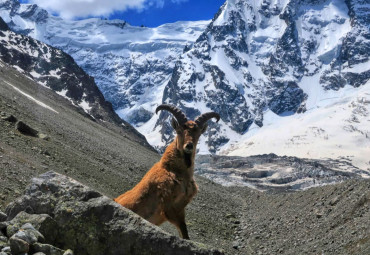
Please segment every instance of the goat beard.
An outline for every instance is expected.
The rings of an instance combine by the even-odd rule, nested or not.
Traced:
[[[192,163],[192,153],[186,153],[185,151],[184,156],[185,163],[188,168],[191,167]]]

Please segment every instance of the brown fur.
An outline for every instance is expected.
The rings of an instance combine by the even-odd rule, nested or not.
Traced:
[[[131,190],[121,195],[115,199],[116,202],[136,213],[155,225],[159,225],[166,221],[170,222],[176,226],[182,238],[189,239],[188,233],[185,221],[185,207],[197,193],[197,186],[193,178],[194,168],[194,161],[196,149],[196,145],[201,134],[205,131],[206,127],[201,128],[193,121],[187,121],[183,127],[173,124],[177,134],[176,138],[167,148],[160,161],[155,164],[145,175],[139,183]],[[189,143],[193,144],[193,148],[191,152],[185,148]]]

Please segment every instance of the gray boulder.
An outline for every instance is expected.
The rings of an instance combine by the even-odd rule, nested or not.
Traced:
[[[21,239],[14,236],[9,239],[9,240],[11,251],[13,255],[24,254],[28,252],[29,250],[29,243]]]
[[[21,229],[16,233],[13,236],[23,240],[30,244],[32,244],[38,242],[38,241],[43,242],[45,239],[43,235],[38,231],[29,223],[28,223],[24,225],[23,225]]]
[[[205,245],[181,239],[166,233],[158,227],[151,224],[139,216],[116,203],[112,200],[72,179],[54,172],[48,172],[32,180],[31,185],[26,189],[26,194],[7,206],[6,211],[9,221],[21,212],[27,209],[35,214],[47,214],[52,216],[57,225],[57,234],[54,245],[58,247],[72,249],[75,254],[105,255],[117,254],[222,254],[222,252],[212,249],[207,249]],[[46,237],[45,233],[38,229],[42,234]]]

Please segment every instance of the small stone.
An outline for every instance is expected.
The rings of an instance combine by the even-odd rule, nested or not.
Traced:
[[[21,239],[25,241],[30,244],[34,243],[38,241],[38,239],[34,233],[33,234],[31,230],[25,230],[21,229],[16,233],[12,236]]]
[[[2,119],[9,122],[14,123],[18,122],[17,121],[17,118],[15,116],[11,115],[7,116],[3,116]]]
[[[322,218],[322,217],[324,214],[321,210],[317,209],[315,211],[316,218]]]
[[[0,236],[0,250],[3,249],[3,248],[8,246],[8,239],[6,237],[2,236],[1,238]]]
[[[235,249],[239,249],[240,243],[238,241],[234,241],[232,244],[232,247]]]
[[[0,211],[0,222],[2,222],[6,221],[7,217],[7,216],[4,212]]]
[[[335,197],[331,200],[330,200],[329,204],[332,206],[336,205],[339,201],[340,200],[340,196],[337,196]]]
[[[22,254],[27,253],[29,250],[29,244],[25,241],[16,237],[12,236],[9,240],[10,246],[11,251],[13,255]]]
[[[44,242],[45,240],[44,236],[29,223],[24,224],[21,228],[22,229],[30,235],[36,236],[35,237],[38,242]]]
[[[22,121],[18,121],[16,125],[16,129],[21,133],[24,135],[36,137],[38,137],[38,134],[39,132],[28,125]]]
[[[10,221],[6,231],[7,231],[7,236],[9,237],[13,235],[25,226],[27,230],[28,229],[34,229],[38,231],[36,235],[36,232],[33,233],[37,236],[39,242],[44,242],[40,240],[46,239],[44,241],[48,243],[53,243],[57,234],[57,229],[55,220],[50,217],[49,215],[45,214],[29,214],[23,211],[19,213]],[[29,225],[25,223],[30,223]]]
[[[6,247],[4,247],[1,251],[5,253],[6,253],[6,254],[11,252],[11,248],[8,246]]]
[[[65,251],[51,245],[50,244],[34,243],[31,247],[33,252],[42,252],[49,255],[64,255],[64,253]]]
[[[6,230],[9,224],[8,222],[0,222],[0,231],[2,231]]]
[[[234,218],[236,217],[232,214],[228,214],[227,213],[226,218]]]
[[[37,252],[37,253],[32,254],[34,255],[47,255],[45,253],[41,252]]]
[[[6,253],[1,251],[0,254],[1,255],[9,255]]]
[[[49,141],[50,139],[50,137],[48,135],[44,134],[43,135],[42,133],[38,135],[39,138],[44,140]]]
[[[63,255],[74,255],[73,251],[69,249],[65,251]]]

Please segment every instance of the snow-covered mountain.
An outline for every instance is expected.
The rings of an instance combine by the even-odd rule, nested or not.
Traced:
[[[60,49],[70,54],[81,67],[90,75],[94,77],[97,84],[107,100],[111,102],[117,113],[126,120],[135,125],[151,118],[153,114],[152,108],[156,106],[162,99],[164,87],[170,78],[177,59],[182,53],[184,48],[190,46],[204,30],[209,21],[183,22],[178,22],[171,24],[167,24],[154,28],[132,26],[121,20],[102,20],[97,18],[75,21],[67,21],[51,15],[46,11],[34,4],[20,4],[18,0],[0,0],[0,15],[8,24],[13,31],[30,36]]]
[[[77,21],[65,21],[51,15],[34,5],[19,4],[16,0],[0,0],[0,14],[13,30],[29,35],[60,48],[71,54],[82,67],[95,78],[99,87],[120,115],[134,125],[158,149],[162,149],[173,137],[173,130],[169,125],[168,114],[153,115],[155,107],[161,103],[172,103],[183,109],[191,119],[206,111],[217,111],[222,116],[219,124],[210,123],[210,128],[200,141],[200,153],[216,153],[239,156],[262,153],[271,153],[309,158],[344,157],[363,169],[369,169],[370,140],[369,89],[370,68],[369,57],[370,48],[369,15],[369,4],[363,0],[227,0],[211,22],[180,22],[153,28],[133,27],[122,21],[111,21],[92,19]]]
[[[76,63],[71,56],[60,50],[43,43],[25,35],[18,34],[10,30],[6,23],[0,18],[0,60],[8,65],[13,67],[30,79],[35,81],[42,86],[51,89],[61,96],[67,98],[76,108],[76,110],[102,124],[112,123],[122,129],[124,135],[135,141],[148,147],[150,147],[145,138],[128,123],[122,120],[114,111],[111,104],[105,100],[102,94],[96,85],[93,78],[86,74]],[[6,82],[4,83],[14,87],[11,83]]]
[[[355,160],[358,166],[370,169],[370,127],[369,123],[370,67],[369,56],[370,48],[369,15],[369,5],[364,1],[325,0],[319,1],[269,1],[227,0],[205,31],[197,40],[191,49],[182,55],[174,70],[171,80],[164,90],[163,102],[175,104],[184,109],[189,117],[194,117],[203,111],[218,111],[221,116],[220,124],[212,124],[205,138],[201,142],[200,152],[220,152],[227,155],[243,156],[261,153],[275,153],[279,155],[305,156],[310,158],[335,157],[340,156]],[[156,123],[162,134],[162,141],[167,142],[172,139],[170,126],[162,127],[168,121],[163,113]]]

